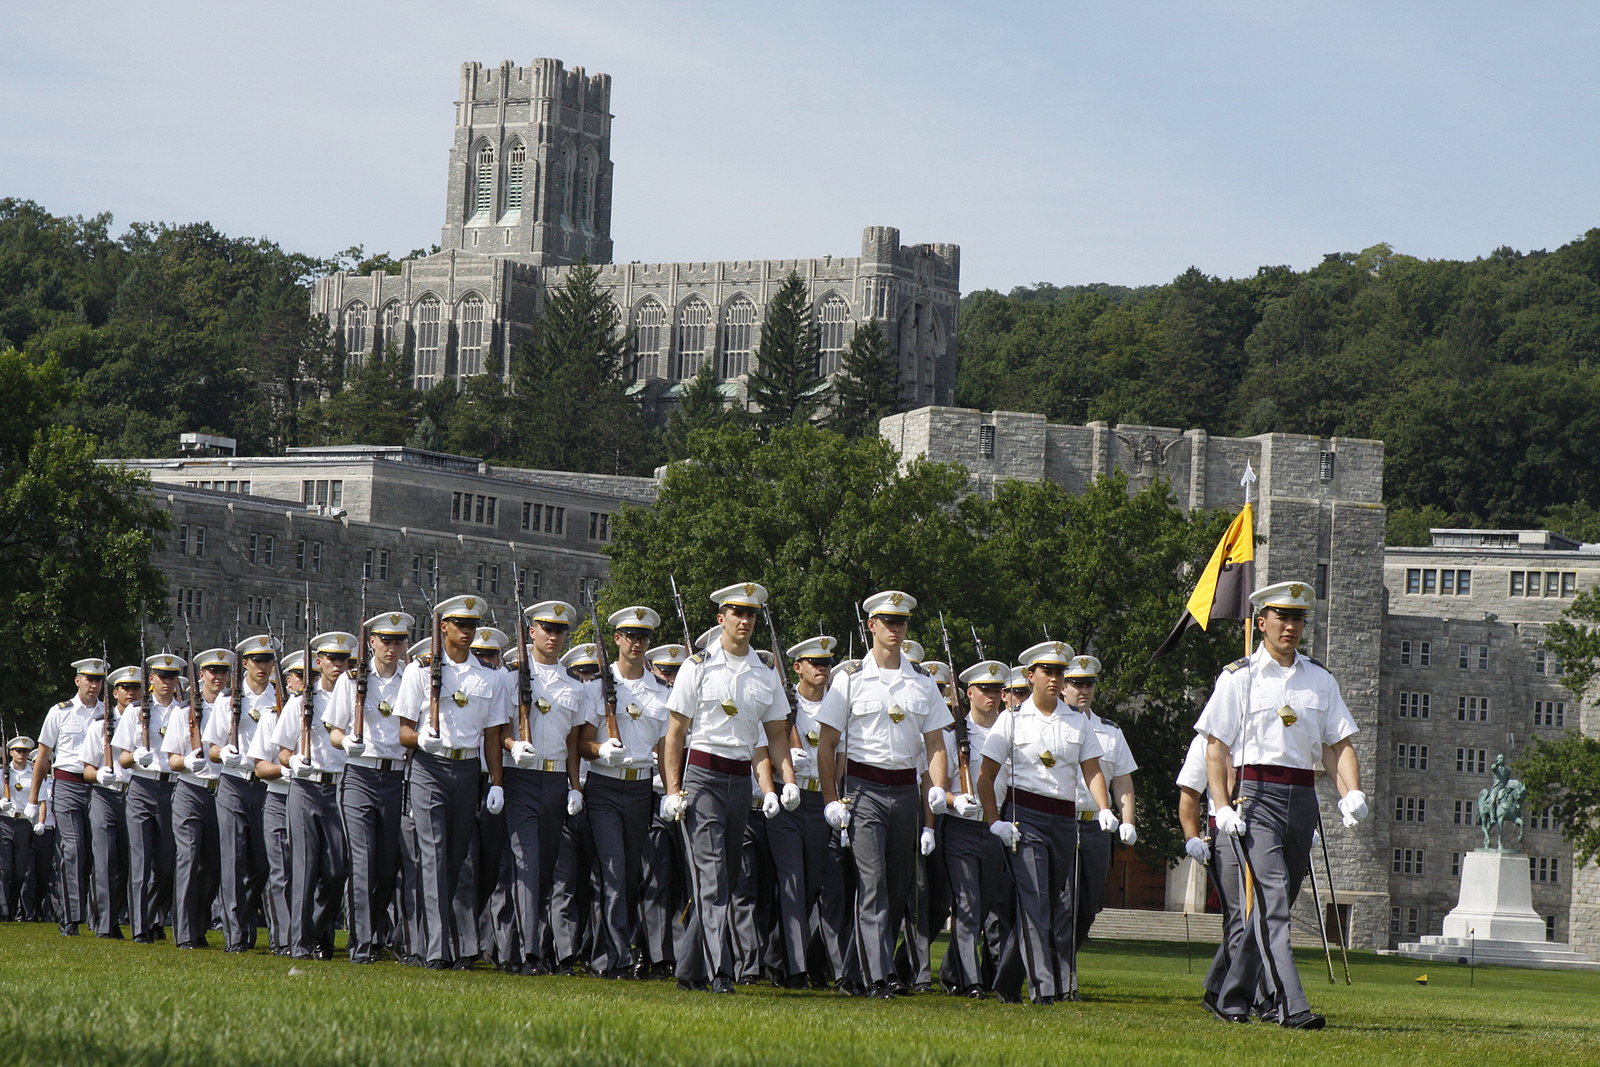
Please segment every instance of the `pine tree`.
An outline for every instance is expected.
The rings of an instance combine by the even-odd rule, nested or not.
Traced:
[[[749,418],[744,411],[728,407],[719,386],[712,361],[706,360],[697,374],[686,387],[679,403],[670,414],[664,435],[663,443],[667,461],[676,461],[689,457],[689,438],[693,431],[739,425]]]
[[[856,329],[841,361],[841,372],[833,381],[835,405],[829,421],[830,428],[852,439],[876,432],[878,421],[885,416],[899,411],[899,369],[880,324],[875,318]]]
[[[826,400],[825,380],[818,374],[819,348],[806,285],[797,273],[791,272],[770,304],[757,353],[757,369],[749,377],[750,398],[758,407],[757,421],[767,432],[778,426],[809,422]]]

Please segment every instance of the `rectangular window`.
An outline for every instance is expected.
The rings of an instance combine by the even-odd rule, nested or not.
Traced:
[[[486,501],[485,524],[491,526],[496,526],[496,517],[497,497],[489,496]]]
[[[1561,591],[1560,595],[1563,597],[1570,597],[1575,596],[1576,588],[1576,572],[1563,572],[1561,578]]]
[[[1408,640],[1402,640],[1400,646],[1400,661],[1401,665],[1410,665],[1412,662],[1412,643]]]
[[[1422,591],[1424,595],[1431,595],[1437,593],[1437,570],[1431,569],[1423,569],[1423,586]]]
[[[1509,596],[1522,596],[1524,591],[1524,575],[1522,571],[1510,571]]]
[[[1556,918],[1554,915],[1544,916],[1546,931],[1546,942],[1554,942],[1556,939]]]
[[[480,592],[484,591],[485,585],[485,577],[486,565],[480,562],[476,566],[476,590]]]
[[[275,538],[271,535],[264,536],[263,553],[263,566],[273,567],[274,559]]]
[[[254,564],[257,562],[259,535],[253,533],[249,535],[249,544],[247,556],[249,563]]]
[[[1559,592],[1560,575],[1559,572],[1545,572],[1545,585],[1544,596],[1557,596]]]
[[[1425,821],[1425,797],[1396,795],[1395,800],[1395,821],[1420,823]]]
[[[343,484],[342,480],[336,479],[330,482],[329,498],[328,503],[330,508],[338,509],[342,507],[342,500]]]
[[[1451,854],[1451,877],[1459,877],[1461,873],[1461,865],[1462,853],[1454,850]]]
[[[538,601],[540,597],[540,572],[523,570],[520,575],[522,583],[521,598],[525,601]]]
[[[1416,594],[1421,592],[1420,585],[1421,573],[1420,569],[1414,568],[1409,568],[1406,573],[1406,594]]]
[[[386,550],[379,553],[379,560],[378,579],[381,581],[387,581],[389,577],[390,552]]]
[[[321,568],[323,543],[319,540],[312,543],[311,570],[314,573],[320,573]]]
[[[1440,591],[1441,595],[1455,595],[1455,571],[1448,569],[1440,571]]]
[[[422,557],[419,555],[414,555],[411,567],[411,580],[413,585],[420,587],[422,584]]]
[[[1315,597],[1319,600],[1327,600],[1328,590],[1328,564],[1318,563],[1316,571]]]
[[[177,538],[178,548],[178,554],[183,555],[188,555],[189,537],[189,524],[180,524],[178,527],[178,534]]]
[[[1458,800],[1454,802],[1454,811],[1453,824],[1458,825],[1470,826],[1475,825],[1474,808],[1475,800]]]
[[[1410,692],[1401,692],[1400,696],[1399,709],[1399,717],[1426,720],[1431,718],[1431,694]]]
[[[1489,645],[1479,645],[1477,648],[1477,670],[1488,670],[1489,652]]]
[[[1324,482],[1331,481],[1334,475],[1336,453],[1329,451],[1321,451],[1319,459],[1319,479]]]
[[[1564,727],[1564,701],[1534,701],[1534,726]]]
[[[1534,857],[1529,856],[1530,878],[1533,882],[1549,884],[1559,884],[1559,858]]]
[[[497,595],[500,575],[500,565],[491,565],[489,572],[489,586],[488,593]]]
[[[306,541],[302,539],[296,541],[295,562],[295,568],[298,570],[304,570],[306,565]]]
[[[1392,874],[1420,876],[1424,874],[1424,849],[1403,849],[1397,848],[1393,850],[1392,869]]]
[[[477,495],[475,499],[475,508],[473,516],[473,521],[478,524],[484,524],[485,506],[486,498],[482,495]]]
[[[206,551],[206,527],[197,525],[194,529],[194,555],[204,558]]]
[[[522,513],[521,528],[525,531],[537,529],[540,521],[540,510],[541,505],[525,501],[522,506]]]
[[[600,582],[599,577],[584,577],[580,579],[579,592],[579,603],[581,607],[587,608],[593,604],[597,595]]]
[[[1421,667],[1429,667],[1431,664],[1431,647],[1430,642],[1420,642],[1418,656],[1418,665]]]
[[[1458,668],[1464,670],[1469,669],[1471,654],[1471,647],[1467,644],[1463,644],[1458,645]]]
[[[1486,749],[1457,748],[1457,773],[1485,773],[1487,766]]]
[[[1471,590],[1471,578],[1472,572],[1469,570],[1458,570],[1456,573],[1456,589],[1457,595],[1469,595]]]
[[[1458,698],[1458,721],[1474,723],[1483,723],[1488,721],[1488,697],[1463,696]]]
[[[553,508],[554,518],[554,533],[560,535],[564,535],[565,531],[564,526],[564,515],[565,509],[561,507]],[[546,532],[551,532],[548,521],[547,520]]]
[[[302,480],[302,503],[309,506],[316,502],[315,493],[315,487],[316,483],[312,480]]]
[[[363,580],[369,580],[373,577],[375,560],[375,550],[371,549],[366,549],[364,556],[362,574]]]
[[[1414,770],[1427,771],[1428,745],[1415,745],[1399,744],[1396,749],[1397,755],[1397,770]]]
[[[605,542],[610,540],[609,527],[610,514],[603,512],[590,512],[589,539]]]
[[[458,492],[454,492],[452,496],[451,521],[461,521],[461,507],[462,493]]]

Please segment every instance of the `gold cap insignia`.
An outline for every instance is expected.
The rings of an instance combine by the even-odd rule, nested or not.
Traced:
[[[549,701],[543,698],[537,698],[535,704],[541,715],[548,714],[551,708]]]
[[[1277,712],[1285,727],[1293,726],[1297,721],[1297,715],[1290,706],[1285,705]]]
[[[889,598],[890,602],[895,606],[898,607],[902,604],[904,597],[900,592],[893,592]]]
[[[452,694],[452,700],[456,703],[458,707],[466,707],[469,697],[463,692],[459,690]]]
[[[835,643],[834,639],[830,637],[823,637],[819,639],[819,646],[826,651],[830,651]]]
[[[634,720],[639,719],[643,712],[641,708],[635,703],[630,703],[626,709],[627,714]]]
[[[905,719],[906,715],[905,711],[898,705],[892,705],[889,710],[889,717],[895,724],[899,724]]]
[[[565,605],[557,604],[551,609],[551,613],[558,619],[564,616],[566,610]]]
[[[401,615],[398,613],[392,613],[389,617],[392,625],[398,626],[401,620]]]
[[[1056,763],[1056,758],[1049,750],[1045,750],[1040,755],[1039,760],[1042,765],[1047,768],[1053,768]]]
[[[646,617],[647,609],[638,606],[634,611],[636,619],[641,620]]]
[[[1054,643],[1054,649],[1057,655],[1065,655],[1065,647],[1064,643],[1059,641]]]
[[[754,583],[747,582],[744,586],[744,590],[747,596],[753,596],[756,587]]]
[[[171,667],[173,664],[173,659],[169,656],[162,657],[162,665],[165,667]]]
[[[468,610],[477,610],[477,603],[475,599],[476,598],[468,597],[463,601]]]
[[[1303,593],[1304,586],[1298,583],[1294,583],[1289,586],[1289,590],[1290,596],[1296,600],[1300,599]]]
[[[738,712],[737,706],[731,701],[726,700],[721,703],[721,706],[727,716],[732,717],[736,716]]]
[[[1086,669],[1089,661],[1087,656],[1080,656],[1077,664],[1080,669]]]
[[[335,641],[336,645],[342,648],[346,646],[348,642],[348,639],[345,635],[341,634],[336,637]]]

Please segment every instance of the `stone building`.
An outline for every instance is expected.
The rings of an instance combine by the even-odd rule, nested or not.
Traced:
[[[567,69],[556,59],[538,59],[526,67],[463,63],[449,165],[440,253],[366,276],[340,272],[316,281],[311,309],[327,318],[348,361],[380,356],[390,344],[412,361],[415,386],[423,389],[493,371],[508,376],[512,353],[529,335],[548,294],[580,260],[594,265],[632,335],[631,372],[647,417],[659,423],[703,364],[710,361],[728,398],[744,403],[768,302],[792,271],[805,280],[818,330],[821,372],[833,374],[857,324],[877,318],[898,358],[904,405],[949,404],[954,396],[960,248],[950,243],[901,245],[898,229],[879,226],[865,228],[860,256],[690,263],[614,264],[611,219],[613,176],[609,76]]]
[[[170,581],[175,632],[150,638],[181,647],[183,615],[188,614],[197,648],[226,642],[234,632],[284,631],[292,648],[296,634],[304,637],[303,604],[309,584],[314,630],[359,626],[363,577],[370,613],[398,605],[422,619],[435,584],[444,597],[476,591],[489,601],[495,622],[508,631],[515,620],[513,574],[522,579],[524,603],[555,597],[587,607],[608,572],[602,549],[611,540],[611,520],[623,505],[650,506],[657,490],[654,479],[496,468],[473,459],[400,447],[349,446],[290,450],[286,456],[128,460],[114,461],[151,475],[154,498],[168,510],[173,527],[152,559]]]

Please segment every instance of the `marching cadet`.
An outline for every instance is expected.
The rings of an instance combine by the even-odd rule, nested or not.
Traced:
[[[633,947],[638,936],[639,897],[643,854],[653,811],[650,785],[657,747],[667,728],[667,691],[646,668],[644,657],[661,617],[646,606],[632,606],[612,613],[608,619],[616,649],[616,659],[609,665],[616,694],[615,720],[620,737],[613,737],[607,724],[603,700],[591,703],[588,720],[579,725],[577,748],[580,756],[589,761],[585,800],[601,881],[601,895],[594,965],[602,978],[621,978],[633,976]]]
[[[659,767],[661,746],[657,746],[657,763],[652,772],[652,814],[646,847],[641,864],[641,943],[648,971],[643,976],[653,980],[673,977],[675,956],[674,947],[674,917],[682,912],[687,900],[685,858],[676,838],[674,826],[660,817],[660,803],[666,791]],[[652,647],[644,656],[650,670],[666,691],[670,691],[689,653],[686,646],[674,643]]]
[[[810,917],[821,896],[828,859],[829,828],[822,814],[824,805],[815,751],[821,737],[816,717],[828,686],[836,640],[826,635],[800,641],[785,652],[795,676],[796,705],[794,731],[799,743],[789,751],[801,802],[793,811],[778,811],[768,823],[767,836],[777,883],[778,922],[774,946],[781,964],[778,982],[785,988],[798,989],[822,981],[820,960],[813,976],[809,956],[814,934]],[[822,938],[837,974],[843,971],[843,947],[836,931],[830,931]]]
[[[1045,641],[1028,649],[1022,656],[1034,693],[1022,706],[1000,716],[985,741],[977,790],[991,831],[1010,851],[1017,917],[997,970],[995,989],[1001,1000],[1018,1000],[1022,977],[1027,976],[1033,1003],[1050,1004],[1059,999],[1076,1000],[1073,930],[1075,911],[1073,874],[1079,825],[1074,804],[1079,770],[1087,782],[1100,826],[1111,832],[1116,826],[1099,761],[1102,750],[1086,716],[1061,699],[1063,676],[1074,652],[1062,642]],[[1010,819],[1004,820],[994,787],[999,768],[1008,758],[1011,762]]]
[[[256,761],[249,754],[264,715],[270,719],[282,700],[270,675],[277,655],[270,634],[260,634],[241,640],[234,649],[242,664],[242,678],[203,726],[202,734],[212,760],[221,764],[216,804],[220,846],[220,898],[225,952],[242,952],[254,948],[268,872],[264,821],[266,785],[255,773]]]
[[[1290,913],[1307,868],[1320,805],[1314,785],[1314,764],[1320,756],[1342,795],[1337,807],[1351,825],[1367,815],[1367,797],[1361,790],[1358,760],[1350,739],[1358,729],[1330,672],[1296,650],[1312,603],[1309,583],[1283,582],[1257,589],[1251,596],[1255,625],[1263,642],[1252,654],[1225,667],[1195,728],[1207,736],[1208,787],[1213,798],[1228,797],[1228,778],[1237,770],[1238,801],[1215,808],[1219,846],[1240,850],[1254,884],[1254,921],[1260,922],[1268,956],[1264,961],[1258,941],[1244,933],[1251,919],[1239,924],[1217,1004],[1219,1019],[1247,1023],[1264,966],[1276,1002],[1270,1005],[1285,1028],[1321,1029],[1325,1018],[1311,1011],[1290,950]]]
[[[676,949],[679,988],[704,989],[731,994],[735,951],[729,904],[748,815],[752,760],[764,732],[784,783],[781,796],[770,792],[763,799],[763,810],[780,804],[792,811],[800,802],[800,791],[795,784],[786,735],[787,702],[783,682],[772,666],[749,647],[756,616],[768,595],[763,587],[750,581],[729,586],[711,595],[719,610],[720,638],[686,663],[667,701],[671,717],[663,747],[663,775],[666,791],[660,814],[669,821],[682,821],[688,850],[694,912]]]
[[[502,741],[509,762],[504,767],[507,839],[513,859],[515,912],[520,960],[517,967],[525,974],[547,974],[558,966],[570,966],[571,947],[564,942],[560,951],[553,944],[552,894],[567,812],[582,809],[577,739],[579,727],[589,714],[589,692],[561,664],[562,652],[577,611],[569,602],[548,599],[523,610],[528,631],[529,708],[526,737],[520,712],[511,716]],[[518,680],[508,703],[518,702]]]
[[[913,992],[930,992],[932,985],[931,945],[935,932],[945,927],[949,912],[949,894],[941,857],[936,855],[938,840],[936,828],[946,809],[942,808],[937,817],[931,809],[924,811],[924,823],[919,838],[919,852],[915,860],[916,872],[902,927],[902,938],[896,954],[897,973]],[[913,657],[913,662],[932,678],[947,704],[952,677],[950,665]],[[948,781],[934,782],[930,777],[927,782],[944,790],[948,802]],[[947,774],[952,765],[945,745]],[[926,773],[926,759],[919,759],[919,768]]]
[[[992,988],[996,966],[1011,923],[1009,911],[1011,888],[1001,843],[988,832],[981,803],[973,792],[961,790],[958,744],[953,727],[948,736],[951,793],[948,811],[942,825],[942,852],[952,899],[950,941],[940,971],[944,990],[979,1000]],[[1007,665],[995,661],[983,661],[962,672],[959,679],[966,688],[968,712],[965,726],[970,761],[975,754],[981,766],[983,747],[1004,706],[1004,690],[1011,674]],[[995,785],[997,795],[1005,794],[1009,762],[997,766]],[[975,780],[969,772],[969,786]]]
[[[275,701],[269,706],[259,706],[260,717],[244,755],[254,763],[256,777],[265,782],[262,810],[262,831],[268,875],[263,894],[263,909],[271,951],[277,956],[289,956],[292,950],[290,939],[290,892],[292,861],[287,809],[290,787],[289,768],[280,762],[281,750],[274,740],[281,713],[280,705]],[[278,673],[283,681],[285,703],[304,692],[304,652],[296,651],[282,658]]]
[[[333,743],[331,732],[335,725],[331,717],[335,686],[346,673],[348,661],[358,645],[355,635],[331,630],[313,637],[310,644],[316,658],[305,689],[286,704],[274,728],[272,742],[278,746],[279,764],[288,767],[290,778],[286,810],[290,848],[289,937],[292,957],[298,959],[332,959],[335,927],[348,871],[348,854],[338,795],[346,758],[345,751]]]
[[[396,889],[400,856],[400,814],[404,784],[406,751],[400,740],[400,724],[396,712],[402,675],[401,660],[416,620],[406,612],[396,611],[378,614],[364,623],[369,639],[365,700],[359,734],[354,728],[358,686],[356,673],[349,674],[337,681],[327,717],[331,742],[345,753],[344,781],[339,799],[347,840],[350,875],[347,920],[351,963],[376,963],[381,948],[391,940],[389,911]]]
[[[1100,765],[1115,812],[1121,820],[1116,832],[1123,845],[1136,844],[1135,806],[1132,773],[1139,769],[1121,729],[1095,713],[1091,707],[1102,663],[1094,656],[1076,655],[1069,660],[1062,694],[1067,704],[1085,714],[1101,745]],[[1102,829],[1088,810],[1094,802],[1081,773],[1076,801],[1082,825],[1079,829],[1077,916],[1075,922],[1075,954],[1085,943],[1095,917],[1103,908],[1112,855],[1112,834]]]
[[[1013,710],[1018,707],[1028,699],[1032,692],[1032,688],[1025,671],[1021,666],[1010,668],[1009,683],[1004,694],[1005,703],[1008,710]]]
[[[599,878],[585,800],[588,763],[579,758],[577,784],[568,791],[567,810],[551,880],[550,901],[550,921],[552,952],[556,963],[553,973],[569,977],[593,955],[595,933],[592,922]],[[598,685],[591,685],[598,677],[598,660],[593,642],[574,645],[558,659],[558,665],[583,694],[582,719],[586,719],[601,698]],[[572,751],[577,752],[575,734]]]
[[[175,851],[173,890],[173,921],[175,942],[180,949],[205,948],[219,881],[220,847],[215,801],[222,764],[211,760],[203,741],[205,721],[213,713],[232,666],[233,652],[216,647],[196,654],[195,665],[199,670],[199,692],[189,694],[189,703],[173,705],[163,738],[162,750],[167,756],[169,768],[178,773],[173,795],[172,822]]]
[[[1217,892],[1223,919],[1223,935],[1203,982],[1202,1006],[1213,1015],[1217,1013],[1217,999],[1231,960],[1228,946],[1235,941],[1233,930],[1240,917],[1235,904],[1240,883],[1236,859],[1228,848],[1213,852],[1210,845],[1216,823],[1209,815],[1215,807],[1209,797],[1206,762],[1207,737],[1197,733],[1192,739],[1176,779],[1179,789],[1178,819],[1185,841],[1185,853],[1206,871],[1209,885]],[[1201,797],[1206,797],[1206,815],[1202,814]]]
[[[179,705],[177,698],[179,672],[188,664],[183,658],[164,653],[148,657],[145,662],[146,696],[136,713],[121,720],[113,740],[120,762],[132,772],[125,804],[129,837],[130,923],[135,943],[153,943],[165,937],[163,924],[170,909],[175,863],[175,843],[172,830],[172,810],[176,776],[162,751],[167,725]]]
[[[111,695],[104,712],[89,727],[80,748],[85,780],[92,785],[88,817],[94,861],[90,915],[97,937],[123,940],[120,922],[128,900],[129,841],[126,820],[126,792],[131,773],[122,767],[114,747],[115,729],[142,690],[142,671],[132,666],[114,670],[107,680]]]
[[[490,784],[485,804],[493,814],[503,810],[501,732],[509,719],[508,690],[495,671],[482,665],[469,649],[485,604],[481,597],[457,596],[437,605],[444,648],[433,650],[429,667],[414,661],[403,674],[396,713],[401,717],[400,742],[412,750],[410,791],[418,854],[420,910],[415,951],[430,969],[448,969],[458,957],[453,905],[480,798],[480,753],[488,769]],[[431,671],[438,666],[439,690],[434,696]]]
[[[836,831],[851,829],[851,845],[858,876],[858,929],[869,996],[888,999],[907,990],[894,970],[895,939],[910,899],[925,812],[917,767],[925,752],[930,783],[947,779],[943,729],[952,718],[933,680],[901,653],[915,598],[901,591],[887,589],[862,601],[874,645],[857,665],[840,671],[832,680],[816,720],[820,723],[818,753],[826,820]],[[930,785],[925,797],[931,811],[942,813],[946,794],[939,785]],[[844,758],[844,778],[853,793],[853,808],[841,800],[837,763]]]
[[[5,794],[0,800],[0,921],[27,921],[34,918],[31,907],[32,862],[34,837],[32,824],[25,815],[26,799],[30,792],[33,770],[28,758],[35,748],[34,739],[19,735],[9,740],[5,770]]]
[[[59,870],[60,932],[63,936],[78,936],[79,924],[87,920],[92,869],[91,845],[89,833],[89,788],[84,779],[80,745],[100,709],[100,699],[108,666],[102,659],[90,658],[74,662],[76,695],[48,709],[41,731],[25,813],[31,821],[38,821],[40,790],[46,778],[53,780],[53,813],[56,825],[56,866]]]

